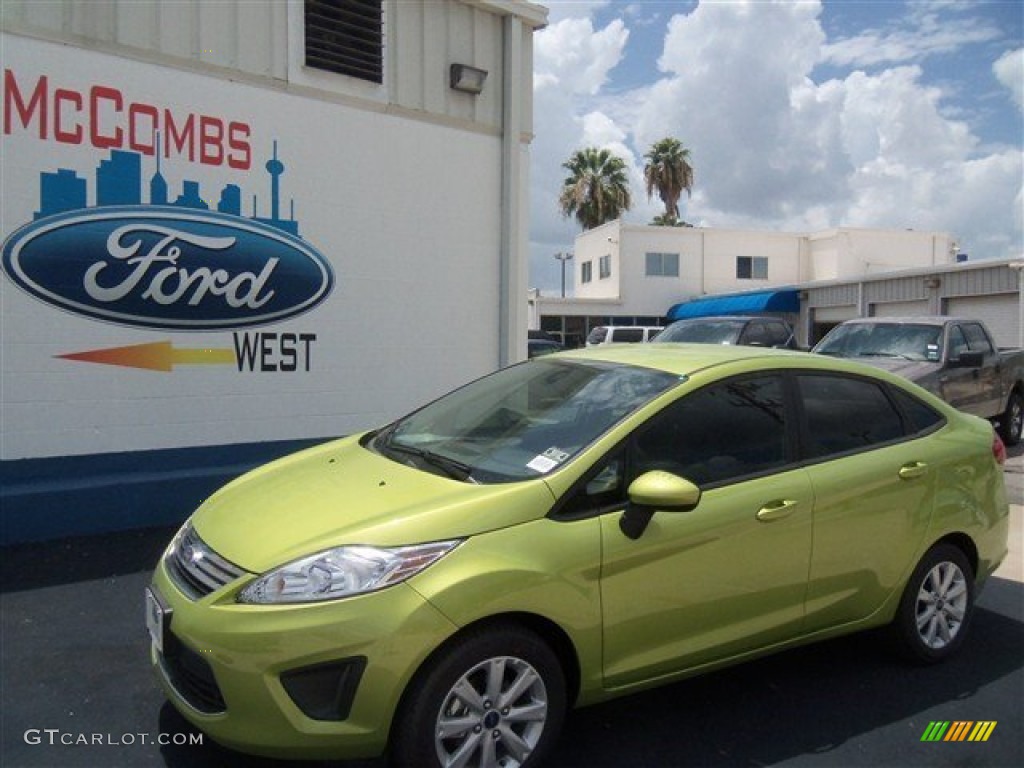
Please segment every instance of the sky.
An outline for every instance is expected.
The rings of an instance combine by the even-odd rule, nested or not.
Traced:
[[[694,226],[806,233],[836,227],[932,230],[951,233],[971,260],[1024,256],[1024,192],[1024,2],[1020,0],[823,0],[688,0],[541,0],[550,9],[548,26],[534,36],[534,129],[530,177],[530,285],[549,295],[559,294],[561,270],[554,253],[572,250],[579,223],[561,216],[556,199],[567,172],[561,166],[575,150],[590,146],[612,149],[629,167],[633,205],[622,220],[644,225],[664,209],[656,194],[649,201],[643,181],[644,154],[662,137],[677,137],[689,151],[696,178],[691,199],[680,199],[681,218]]]

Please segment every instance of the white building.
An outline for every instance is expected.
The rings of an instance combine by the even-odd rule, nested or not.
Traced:
[[[179,520],[210,490],[242,466],[295,444],[345,434],[384,422],[462,381],[526,356],[528,147],[532,136],[532,33],[546,22],[546,9],[523,0],[325,0],[182,2],[2,1],[0,43],[3,54],[2,212],[0,470],[4,541]],[[473,333],[423,332],[463,326]]]
[[[624,224],[618,219],[577,236],[571,265],[575,296],[566,299],[543,296],[531,298],[531,327],[584,339],[591,326],[615,323],[649,325],[664,320],[674,305],[708,296],[755,292],[770,296],[774,289],[791,289],[808,282],[859,277],[909,268],[928,268],[955,263],[958,248],[948,233],[854,229],[844,228],[812,233],[786,233]]]

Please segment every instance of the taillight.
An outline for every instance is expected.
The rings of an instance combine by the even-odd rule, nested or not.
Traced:
[[[1001,466],[1004,465],[1007,459],[1007,450],[1005,445],[998,433],[994,433],[992,447],[993,455],[997,464]]]

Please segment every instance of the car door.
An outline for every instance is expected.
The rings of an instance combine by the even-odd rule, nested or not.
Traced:
[[[993,416],[1001,410],[1002,397],[1001,374],[999,353],[982,325],[978,323],[964,323],[962,327],[971,352],[979,352],[984,356],[981,368],[974,369],[977,392],[976,414],[985,417]]]
[[[931,515],[936,477],[942,460],[929,440],[912,439],[915,434],[941,424],[942,417],[908,394],[875,381],[847,375],[810,373],[798,375],[798,386],[805,418],[804,449],[815,500],[813,543],[807,599],[806,631],[810,632],[863,619],[874,613],[902,582],[912,564]]]
[[[812,495],[806,473],[792,465],[782,375],[741,377],[691,393],[664,410],[633,436],[625,454],[626,480],[659,469],[689,479],[703,490],[697,507],[687,512],[658,511],[638,539],[629,538],[620,530],[621,507],[603,514],[601,587],[604,627],[604,662],[606,686],[616,688],[767,645],[795,635],[801,626],[811,543]],[[606,483],[616,473],[604,469]]]
[[[958,366],[960,355],[970,350],[967,339],[959,325],[950,325],[947,332],[945,365],[939,374],[940,397],[958,409],[970,411],[972,405],[971,400],[974,393],[974,380],[976,376],[974,370],[970,368]]]

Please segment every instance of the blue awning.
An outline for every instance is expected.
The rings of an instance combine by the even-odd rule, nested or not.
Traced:
[[[741,315],[768,312],[781,312],[798,313],[800,308],[799,296],[797,289],[782,289],[769,291],[708,297],[680,303],[671,307],[666,314],[667,320],[672,321],[681,319],[722,315]]]

